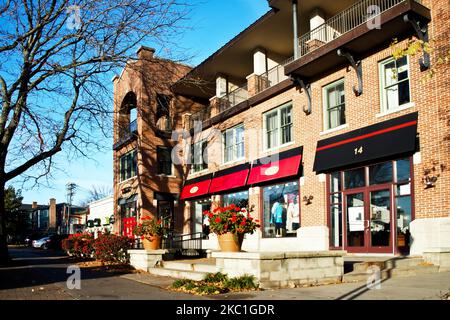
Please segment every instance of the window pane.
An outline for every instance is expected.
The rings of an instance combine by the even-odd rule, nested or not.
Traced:
[[[409,78],[408,75],[408,70],[407,57],[405,56],[396,61],[397,65],[397,81],[405,80],[405,79]]]
[[[340,172],[330,173],[330,192],[333,193],[341,191],[341,176]]]
[[[269,186],[263,188],[263,209],[264,215],[263,236],[272,238],[277,237],[296,236],[296,231],[300,225],[299,187],[297,182],[290,182],[281,184]]]
[[[396,166],[397,172],[397,182],[408,181],[410,180],[410,159],[409,158],[405,159],[397,160],[396,162],[397,168]]]
[[[410,224],[412,215],[411,202],[411,196],[406,196],[402,197],[396,197],[397,215],[397,246],[400,248],[404,247],[409,248],[410,244]]]
[[[204,199],[200,199],[194,202],[194,214],[193,212],[194,218],[194,233],[203,232],[205,237],[207,237],[209,233],[209,220],[207,216],[203,215],[203,211],[210,210],[211,206],[211,201],[208,197]]]
[[[329,129],[337,127],[345,123],[345,98],[344,83],[340,81],[339,82],[327,88],[326,91],[327,96],[326,101],[326,113],[327,111],[326,120],[326,129]]]
[[[331,234],[330,245],[333,247],[341,247],[342,231],[342,210],[340,205],[330,206],[330,225],[331,231],[330,229]]]
[[[340,203],[341,201],[341,193],[334,193],[330,195],[330,202],[331,204]]]
[[[394,85],[395,86],[390,87],[387,89],[386,90],[386,106],[388,110],[392,109],[398,106],[398,86]]]
[[[389,86],[396,83],[397,81],[397,77],[395,65],[395,61],[391,61],[391,62],[384,64],[384,77],[385,87]]]
[[[344,173],[345,179],[345,189],[349,189],[361,187],[365,186],[365,172],[364,168],[357,168],[359,169],[349,170]]]
[[[238,192],[229,194],[225,194],[223,197],[223,205],[225,206],[229,206],[230,204],[234,204],[239,207],[242,208],[248,208],[248,191],[240,191],[242,192]]]
[[[369,167],[369,181],[370,185],[379,184],[390,182],[392,182],[393,179],[392,162],[387,162],[379,164],[373,165]]]
[[[399,93],[398,100],[398,105],[402,105],[410,102],[409,81],[407,80],[400,83],[399,82],[398,89],[398,95]]]

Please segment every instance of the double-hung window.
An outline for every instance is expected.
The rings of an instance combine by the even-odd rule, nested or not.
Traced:
[[[327,130],[335,128],[345,124],[346,123],[345,114],[345,99],[344,80],[342,79],[328,85],[323,89],[324,105],[324,129]]]
[[[244,126],[245,125],[241,124],[227,130],[223,133],[224,149],[224,161],[225,163],[243,158],[244,158]]]
[[[172,175],[172,165],[171,154],[172,148],[168,147],[157,146],[157,150],[158,174],[162,174],[167,175],[167,176]]]
[[[195,143],[191,145],[191,173],[194,173],[199,172],[208,168],[207,149],[207,141],[206,139]]]
[[[267,112],[263,115],[264,127],[264,141],[265,149],[271,149],[290,142],[293,141],[293,134],[292,129],[293,125],[292,108],[292,103],[289,103],[274,110]]]
[[[396,109],[410,102],[411,100],[410,93],[409,70],[408,57],[406,56],[399,59],[390,58],[380,62],[379,66],[381,79],[380,78],[381,90],[381,104],[382,112],[388,112]]]
[[[136,150],[134,150],[120,157],[120,181],[123,181],[131,178],[136,176],[137,174],[137,167]]]

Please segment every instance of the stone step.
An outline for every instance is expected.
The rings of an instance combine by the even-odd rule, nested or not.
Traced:
[[[197,263],[182,262],[174,261],[163,261],[161,265],[162,268],[173,269],[171,270],[190,271],[195,271],[207,273],[214,273],[218,272],[218,269],[215,264]]]
[[[195,271],[207,273],[215,273],[219,272],[219,270],[215,264],[196,264],[198,263],[194,264],[193,265],[194,272]]]
[[[376,265],[382,269],[391,269],[396,268],[394,269],[408,268],[422,265],[425,261],[421,258],[407,258],[403,259],[391,259],[383,261],[371,261],[357,262],[353,264],[353,271],[360,272],[366,272],[368,268],[372,265]]]
[[[381,270],[381,278],[385,279],[393,277],[412,276],[420,274],[436,273],[440,270],[438,266],[426,265],[420,265],[416,266],[388,269]],[[358,271],[354,271],[349,273],[344,274],[343,278],[343,282],[352,282],[367,281],[369,274],[365,272]]]
[[[203,272],[194,271],[180,270],[164,268],[157,267],[159,268],[150,268],[149,267],[148,272],[154,275],[169,277],[179,279],[188,279],[196,281],[200,281],[202,280],[206,277],[207,273]]]

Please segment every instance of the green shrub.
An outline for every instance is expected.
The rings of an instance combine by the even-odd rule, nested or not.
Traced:
[[[244,276],[229,279],[225,281],[224,286],[232,290],[248,290],[255,289],[259,286],[256,284],[255,277],[252,275],[242,275]]]
[[[228,278],[226,274],[223,274],[219,272],[215,273],[208,273],[204,280],[204,282],[209,283],[213,283],[224,282],[229,279]]]
[[[207,284],[202,284],[204,285],[199,285],[195,290],[200,294],[216,294],[223,293],[225,289],[218,286]]]
[[[172,285],[173,288],[177,288],[177,289],[182,287],[188,284],[189,283],[193,283],[193,281],[188,279],[181,279],[174,281],[174,283]]]

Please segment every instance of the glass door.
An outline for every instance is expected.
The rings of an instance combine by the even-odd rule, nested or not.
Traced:
[[[392,232],[393,228],[392,226],[391,193],[390,189],[383,189],[379,190],[375,190],[369,191],[370,206],[369,213],[369,241],[369,252],[392,253]]]
[[[349,252],[367,252],[367,243],[365,234],[366,226],[366,209],[365,192],[359,192],[357,193],[346,194],[345,199],[346,208],[345,213],[346,226],[345,235],[345,249]]]

